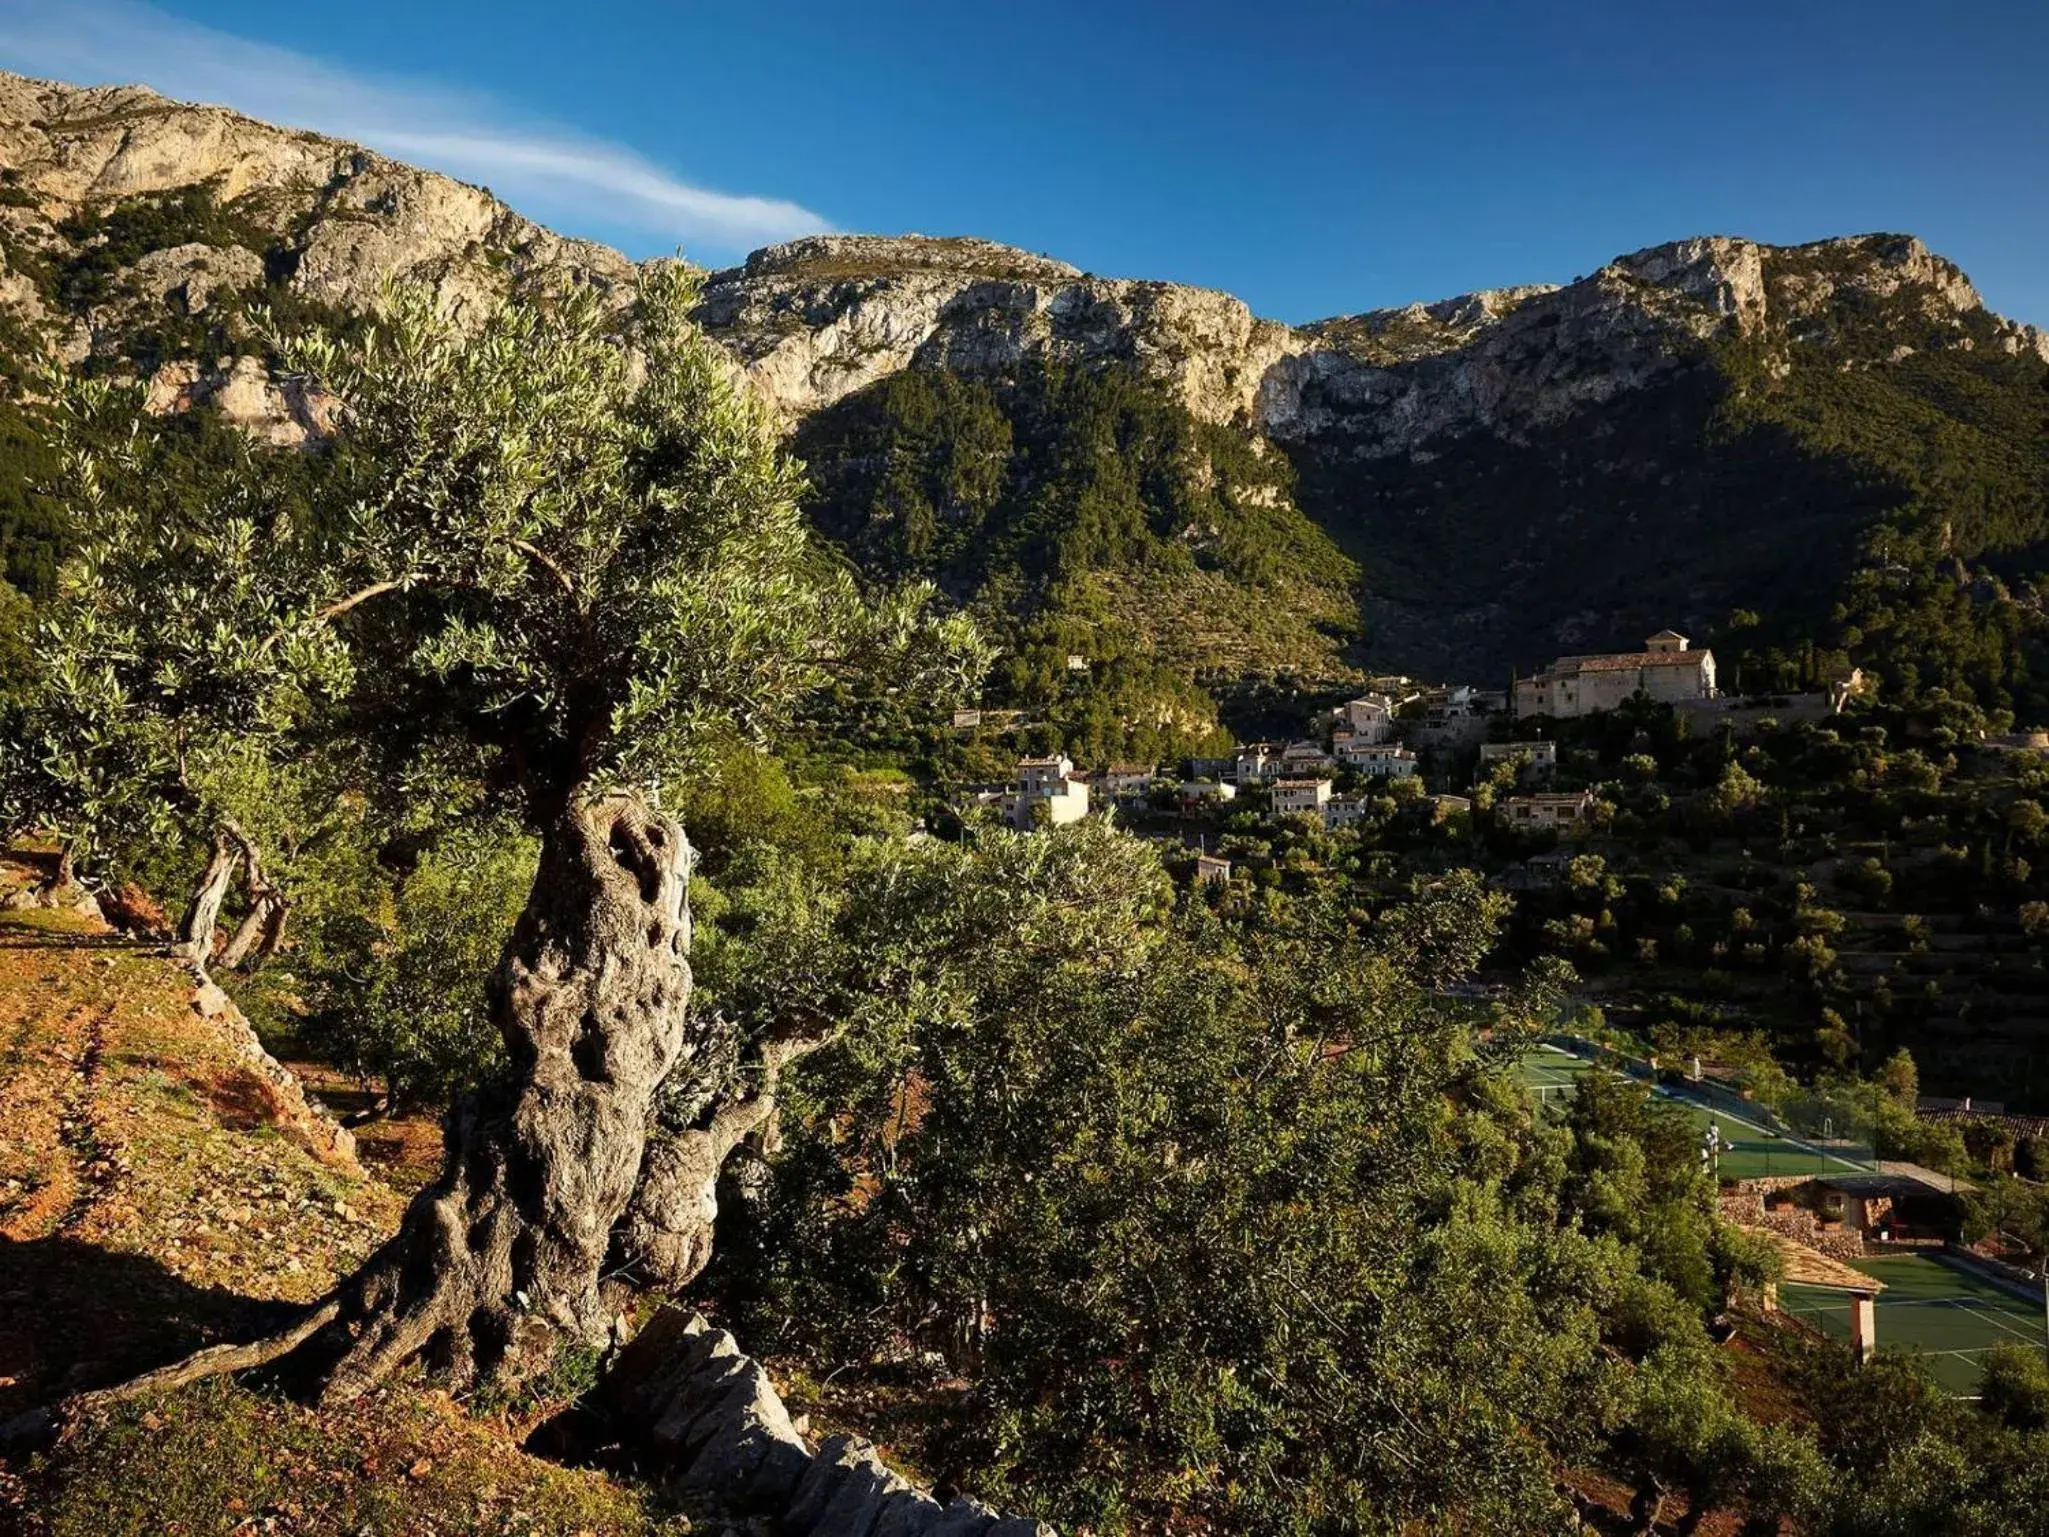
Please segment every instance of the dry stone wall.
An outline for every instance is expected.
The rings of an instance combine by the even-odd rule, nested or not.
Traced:
[[[833,1436],[813,1449],[799,1433],[763,1368],[740,1350],[730,1333],[710,1326],[701,1316],[665,1308],[625,1347],[605,1379],[601,1394],[625,1441],[640,1453],[643,1472],[685,1496],[710,1500],[737,1515],[764,1518],[781,1537],[1057,1537],[1052,1528],[1034,1520],[1003,1516],[967,1496],[942,1504],[889,1470],[869,1444],[851,1436]]]

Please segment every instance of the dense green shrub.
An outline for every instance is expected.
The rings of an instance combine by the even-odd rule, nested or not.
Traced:
[[[486,1006],[486,987],[532,883],[537,850],[533,840],[506,826],[457,829],[425,850],[374,908],[336,910],[309,938],[305,966],[310,1017],[305,1027],[308,1041],[351,1071],[380,1085],[392,1108],[441,1105],[501,1065],[502,1052]]]

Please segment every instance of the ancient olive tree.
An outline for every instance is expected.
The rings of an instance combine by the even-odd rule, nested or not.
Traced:
[[[257,649],[297,657],[335,701],[329,726],[358,740],[385,783],[461,773],[514,804],[540,841],[538,875],[490,986],[490,1010],[507,1052],[503,1072],[451,1114],[444,1174],[416,1199],[396,1237],[286,1335],[170,1369],[175,1378],[295,1352],[327,1395],[348,1395],[417,1356],[461,1385],[513,1383],[544,1365],[563,1336],[602,1345],[614,1314],[598,1285],[609,1250],[645,1239],[700,1266],[707,1236],[689,1233],[699,1192],[681,1188],[670,1165],[695,1167],[758,1110],[759,1094],[733,1094],[736,1054],[719,1017],[690,1011],[690,847],[661,800],[706,742],[782,719],[838,664],[886,661],[902,686],[959,682],[985,663],[967,626],[923,617],[918,594],[871,606],[809,542],[796,500],[800,479],[759,404],[733,383],[729,362],[689,321],[694,282],[680,266],[652,270],[632,308],[609,315],[592,296],[497,310],[462,328],[438,315],[424,295],[398,292],[362,340],[320,334],[281,345],[288,364],[335,401],[343,452],[310,516],[277,532],[285,613]],[[663,1196],[624,1222],[649,1161],[652,1101],[671,1075],[700,1075],[708,1145],[661,1157]],[[771,1070],[802,1044],[779,1039],[754,1053]]]

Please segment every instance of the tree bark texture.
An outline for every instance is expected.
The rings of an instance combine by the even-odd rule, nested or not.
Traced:
[[[724,1098],[707,1125],[651,1142],[645,1156],[642,1179],[616,1231],[607,1269],[636,1285],[675,1293],[694,1279],[710,1261],[718,1209],[717,1182],[728,1155],[744,1139],[767,1125],[775,1113],[780,1072],[791,1062],[837,1039],[837,1029],[827,1028],[808,1034],[789,1033],[762,1043],[758,1084],[750,1091]]]
[[[399,1233],[338,1292],[338,1314],[296,1354],[315,1370],[324,1400],[352,1397],[403,1363],[421,1356],[456,1388],[515,1385],[547,1365],[561,1337],[602,1346],[611,1324],[598,1287],[609,1244],[641,1176],[655,1091],[673,1068],[702,1055],[719,1022],[707,1021],[692,1040],[685,1016],[690,990],[689,848],[678,825],[630,796],[574,803],[545,828],[536,882],[492,983],[492,1007],[511,1061],[502,1082],[466,1097],[450,1118],[443,1175],[413,1201]]]
[[[226,970],[235,970],[252,958],[262,960],[274,954],[282,940],[289,900],[264,872],[256,843],[244,835],[238,835],[245,864],[245,887],[250,903],[249,910],[221,952],[219,963]]]
[[[210,960],[214,933],[220,909],[242,856],[241,844],[226,825],[215,830],[211,852],[192,891],[174,938],[173,951],[203,972]]]

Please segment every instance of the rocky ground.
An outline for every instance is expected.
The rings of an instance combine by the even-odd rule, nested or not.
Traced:
[[[71,913],[0,912],[0,1419],[64,1394],[114,1381],[212,1340],[257,1334],[292,1304],[318,1296],[394,1230],[405,1200],[252,1065],[237,1017],[200,1012],[188,977],[156,952]],[[175,1533],[647,1533],[688,1531],[689,1519],[634,1485],[528,1454],[521,1444],[583,1385],[569,1362],[554,1389],[522,1404],[458,1404],[414,1381],[397,1382],[337,1412],[314,1414],[264,1385],[217,1382],[132,1405],[81,1427],[52,1450],[0,1464],[0,1532],[45,1537]],[[21,883],[27,871],[0,865],[0,888]]]

